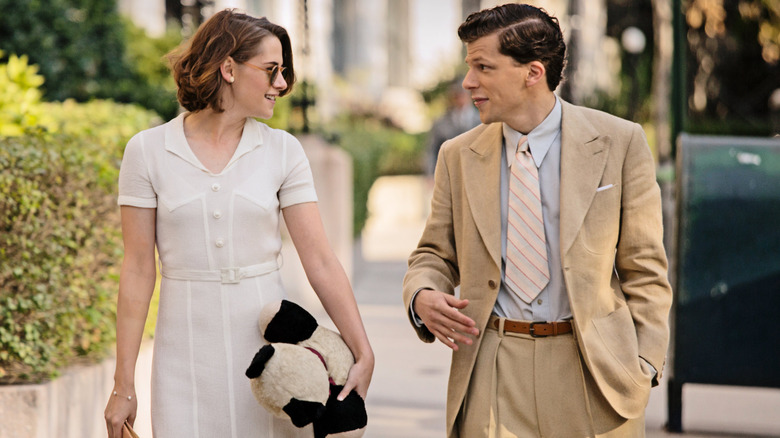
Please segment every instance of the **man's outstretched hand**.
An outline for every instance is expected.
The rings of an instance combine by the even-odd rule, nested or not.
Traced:
[[[478,336],[479,332],[474,321],[459,311],[469,306],[468,300],[462,300],[446,293],[429,289],[423,289],[418,292],[414,300],[413,309],[416,314],[435,337],[450,348],[457,352],[459,343],[471,345],[474,337]]]

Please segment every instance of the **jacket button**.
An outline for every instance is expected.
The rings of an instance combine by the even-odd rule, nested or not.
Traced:
[[[496,286],[496,282],[493,280],[489,280],[488,282],[488,286],[492,289],[494,289]]]

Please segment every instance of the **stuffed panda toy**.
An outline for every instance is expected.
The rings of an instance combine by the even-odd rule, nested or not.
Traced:
[[[262,310],[259,319],[259,327],[269,344],[259,348],[245,374],[251,381],[252,392],[259,403],[275,416],[290,420],[297,428],[312,424],[315,438],[362,438],[367,422],[367,415],[364,400],[353,390],[342,402],[336,399],[346,382],[349,371],[354,362],[353,355],[338,333],[318,325],[316,319],[298,304],[285,300],[267,304]]]

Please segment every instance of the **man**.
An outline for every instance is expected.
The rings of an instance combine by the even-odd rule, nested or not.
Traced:
[[[402,292],[412,322],[423,342],[438,340],[453,349],[447,404],[447,432],[449,437],[644,437],[644,412],[651,387],[658,384],[669,340],[668,315],[672,298],[662,240],[661,201],[652,157],[640,126],[604,113],[564,103],[553,94],[563,74],[565,46],[557,20],[544,11],[528,5],[509,4],[473,14],[458,28],[459,37],[466,43],[468,72],[463,82],[480,113],[482,125],[444,144],[438,159],[431,212],[417,249],[411,254]],[[453,293],[460,286],[459,299]]]

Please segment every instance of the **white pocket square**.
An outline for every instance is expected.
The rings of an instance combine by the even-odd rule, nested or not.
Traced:
[[[615,186],[612,184],[608,184],[610,185],[607,185],[597,188],[596,192],[598,192],[606,190],[611,188]]]

